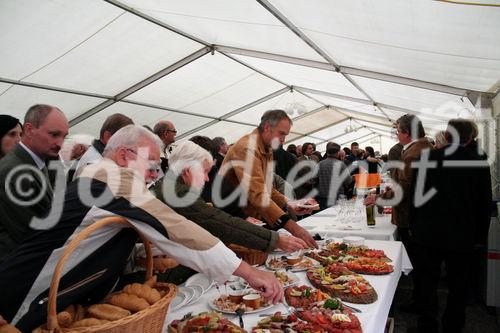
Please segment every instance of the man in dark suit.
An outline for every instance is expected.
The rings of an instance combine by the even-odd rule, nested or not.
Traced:
[[[33,217],[43,218],[50,211],[54,190],[55,175],[51,173],[49,177],[48,160],[58,160],[58,155],[68,131],[68,122],[61,110],[56,107],[48,105],[34,105],[27,111],[24,121],[24,133],[20,143],[0,161],[0,261],[4,258],[22,243],[25,238],[34,230],[30,228],[30,223]]]
[[[154,126],[153,131],[156,135],[160,138],[164,145],[163,155],[160,159],[161,163],[161,169],[162,173],[160,173],[159,178],[162,178],[168,169],[168,160],[171,150],[171,144],[175,142],[175,139],[177,132],[176,128],[172,122],[168,121],[161,120]]]
[[[224,138],[220,137],[216,137],[212,139],[212,140],[215,147],[214,160],[215,158],[215,166],[217,170],[219,170],[222,163],[226,154],[229,148],[229,146]]]
[[[298,159],[298,163],[300,163],[300,169],[297,174],[297,179],[303,176],[315,168],[319,160],[317,156],[313,154],[314,152],[314,147],[312,143],[307,142],[302,145],[302,155]],[[305,198],[313,189],[313,183],[312,178],[308,180],[303,184],[295,189],[296,195],[298,199]]]
[[[473,138],[473,129],[470,121],[463,119],[449,120],[446,138],[450,143],[443,147],[430,152],[428,156],[429,164],[426,169],[418,168],[414,174],[412,185],[414,196],[410,213],[410,228],[416,255],[415,265],[419,292],[417,295],[421,310],[418,326],[419,332],[438,332],[437,316],[438,312],[437,291],[441,270],[441,265],[444,261],[447,273],[448,289],[447,305],[441,321],[443,332],[462,332],[465,321],[466,300],[468,287],[467,278],[473,259],[474,248],[479,244],[485,245],[490,221],[490,205],[492,197],[490,171],[485,154],[478,153]],[[430,191],[435,193],[427,200],[423,200],[423,196]],[[425,162],[423,157],[421,163]]]
[[[287,180],[288,175],[292,168],[296,165],[298,161],[297,157],[289,152],[284,150],[281,144],[280,147],[273,151],[273,157],[276,164],[275,167],[275,173],[285,180]]]

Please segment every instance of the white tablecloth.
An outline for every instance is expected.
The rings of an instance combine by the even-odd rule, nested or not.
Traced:
[[[376,225],[368,227],[365,221],[346,224],[339,223],[334,215],[330,213],[333,208],[329,208],[310,216],[299,221],[298,223],[312,234],[318,233],[323,236],[325,235],[329,238],[333,237],[358,236],[364,237],[365,239],[380,240],[390,240],[392,241],[396,239],[396,226],[391,223],[391,215],[385,215],[376,216]],[[352,226],[352,230],[348,228]]]
[[[361,322],[364,333],[376,333],[383,332],[386,322],[391,304],[402,272],[407,274],[412,270],[412,266],[410,262],[405,249],[401,242],[387,241],[368,240],[364,243],[369,247],[384,250],[388,257],[393,260],[394,272],[387,275],[377,276],[363,275],[372,285],[378,293],[378,300],[374,303],[366,305],[353,304],[353,306],[363,311],[356,314]],[[167,332],[167,326],[172,320],[181,318],[186,314],[190,312],[194,314],[201,312],[210,310],[208,302],[218,297],[218,292],[213,286],[209,291],[204,294],[196,303],[183,307],[175,311],[168,313],[165,323],[164,332]],[[270,314],[278,311],[287,312],[285,307],[281,303],[271,308],[260,313],[243,315],[246,330],[250,331],[253,326],[255,326],[260,319],[259,314],[263,313]],[[298,272],[300,283],[310,285],[304,272]],[[231,315],[224,315],[238,325],[238,317]]]

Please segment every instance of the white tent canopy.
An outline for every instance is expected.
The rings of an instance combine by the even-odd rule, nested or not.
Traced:
[[[370,136],[389,137],[393,121],[407,112],[420,115],[429,134],[444,128],[447,120],[457,116],[478,118],[477,96],[492,99],[498,91],[500,74],[500,7],[463,5],[440,1],[352,0],[327,1],[323,0],[176,0],[94,0],[50,1],[3,0],[0,6],[0,109],[21,119],[30,105],[44,103],[59,106],[70,119],[71,133],[97,134],[103,121],[108,115],[118,112],[131,116],[137,124],[153,126],[160,118],[174,122],[181,141],[193,135],[224,136],[230,143],[253,129],[266,109],[283,108],[295,118],[289,143],[315,142],[321,152],[330,139],[345,145],[354,140],[370,140]],[[354,123],[356,130],[345,134],[345,126]],[[488,0],[489,5],[499,5],[500,1]]]

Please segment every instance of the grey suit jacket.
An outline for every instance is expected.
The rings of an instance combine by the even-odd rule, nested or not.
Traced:
[[[53,195],[53,183],[44,175],[33,170],[38,168],[34,160],[25,149],[18,144],[15,148],[0,160],[0,261],[20,245],[25,238],[34,232],[29,226],[31,220],[34,216],[43,217],[47,215],[50,211]],[[42,192],[44,182],[47,182],[46,190]],[[21,202],[34,201],[27,205]],[[12,200],[13,195],[17,200]],[[39,200],[33,200],[39,196]],[[29,170],[28,167],[34,167]]]

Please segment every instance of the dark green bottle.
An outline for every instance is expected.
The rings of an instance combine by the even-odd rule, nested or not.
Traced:
[[[367,224],[369,226],[374,226],[376,223],[375,219],[375,215],[374,206],[366,206]]]

